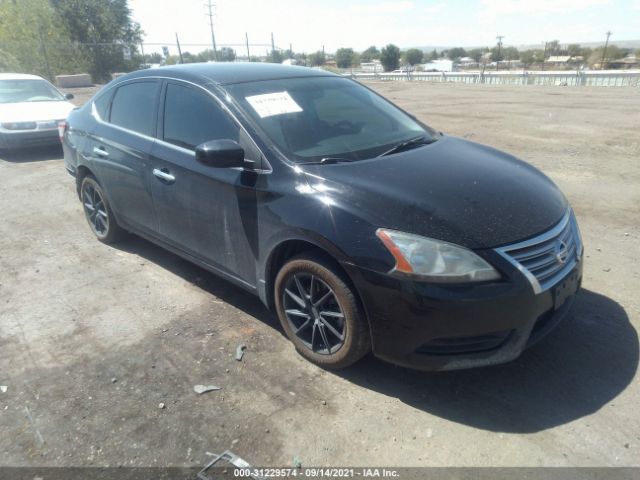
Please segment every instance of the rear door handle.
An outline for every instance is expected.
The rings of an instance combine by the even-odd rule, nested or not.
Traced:
[[[174,183],[175,181],[175,177],[171,174],[169,173],[168,169],[164,168],[163,169],[155,168],[154,168],[152,173],[155,176],[159,179],[165,183],[170,184]]]
[[[109,153],[102,147],[94,147],[93,149],[93,153],[101,157],[108,157]]]

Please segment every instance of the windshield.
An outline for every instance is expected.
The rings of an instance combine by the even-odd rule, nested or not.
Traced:
[[[299,163],[314,162],[329,158],[352,160],[371,158],[386,152],[397,144],[423,136],[426,142],[435,140],[435,133],[419,123],[384,99],[353,81],[337,77],[306,77],[244,83],[226,86],[228,91],[255,122],[288,158]]]
[[[48,82],[44,80],[34,79],[28,79],[26,80],[0,80],[0,103],[38,102],[45,101],[59,101],[64,100],[64,96]]]

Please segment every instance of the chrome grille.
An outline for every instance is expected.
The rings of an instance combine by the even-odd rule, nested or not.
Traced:
[[[580,259],[582,254],[582,244],[576,220],[572,211],[568,210],[562,220],[552,229],[532,239],[496,249],[501,254],[522,272],[530,281],[534,289],[535,293],[539,293],[551,287],[574,267]]]

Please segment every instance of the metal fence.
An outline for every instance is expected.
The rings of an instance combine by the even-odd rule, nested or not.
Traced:
[[[438,72],[376,73],[347,73],[346,75],[358,80],[408,81],[465,83],[470,84],[517,85],[542,85],[577,86],[640,87],[640,70],[608,70],[604,71],[496,71],[474,72]]]

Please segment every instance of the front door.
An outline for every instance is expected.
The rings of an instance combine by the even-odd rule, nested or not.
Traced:
[[[241,143],[241,130],[231,117],[207,91],[194,86],[176,81],[168,81],[163,89],[161,109],[163,119],[158,141],[152,147],[149,173],[160,236],[175,247],[253,286],[256,280],[256,253],[251,246],[257,244],[255,189],[256,174],[233,168],[215,168],[201,164],[195,160],[195,147],[207,141],[219,139],[230,139]]]

